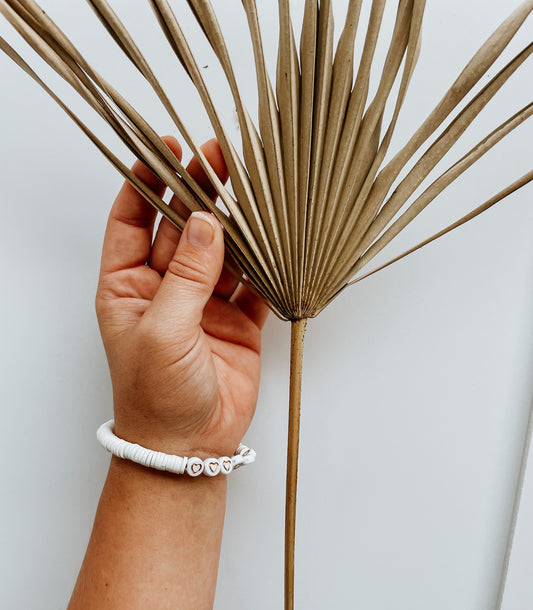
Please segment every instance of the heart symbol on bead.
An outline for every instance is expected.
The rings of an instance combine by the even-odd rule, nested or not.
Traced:
[[[192,464],[191,469],[194,474],[198,473],[201,469],[202,468],[202,464]]]
[[[229,460],[224,460],[222,464],[223,468],[226,472],[229,472],[231,467],[231,461]]]
[[[218,470],[219,466],[220,465],[216,462],[212,462],[210,463],[209,464],[209,468],[212,473],[214,473]]]

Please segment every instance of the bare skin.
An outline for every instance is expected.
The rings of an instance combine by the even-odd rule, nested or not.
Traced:
[[[223,229],[213,216],[203,212],[190,218],[182,236],[168,221],[162,221],[154,237],[155,211],[127,182],[119,193],[111,211],[105,236],[96,308],[112,377],[116,434],[122,438],[162,452],[201,457],[232,455],[253,418],[259,385],[261,331],[268,314],[268,307],[222,268],[224,257]],[[147,609],[200,610],[212,608],[215,590],[226,499],[226,482],[224,476],[191,479],[153,470],[113,457],[102,493],[88,547],[68,610]],[[220,178],[226,180],[227,171],[217,142],[209,141],[202,149]],[[161,195],[165,188],[139,161],[133,171]],[[187,169],[208,192],[211,187],[195,158]],[[181,148],[174,138],[164,138],[174,154],[181,158]],[[172,205],[185,214],[182,204],[174,199]]]

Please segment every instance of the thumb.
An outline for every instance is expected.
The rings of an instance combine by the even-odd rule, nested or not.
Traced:
[[[166,274],[152,303],[151,309],[165,320],[171,322],[173,331],[178,331],[180,335],[195,334],[202,319],[204,307],[212,294],[221,272],[224,259],[224,242],[222,226],[212,214],[205,212],[193,212],[185,227],[174,255],[168,266]]]

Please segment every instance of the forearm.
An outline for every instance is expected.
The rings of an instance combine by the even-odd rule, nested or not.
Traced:
[[[98,508],[93,529],[86,554],[68,610],[140,609],[207,610],[212,608],[215,589],[225,508],[226,480],[224,476],[192,478],[164,473],[113,457]]]

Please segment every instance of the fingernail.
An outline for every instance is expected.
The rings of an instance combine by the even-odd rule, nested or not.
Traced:
[[[214,237],[214,227],[208,215],[201,212],[193,212],[189,218],[187,230],[187,240],[194,246],[199,247],[204,249],[209,247],[213,241]]]

